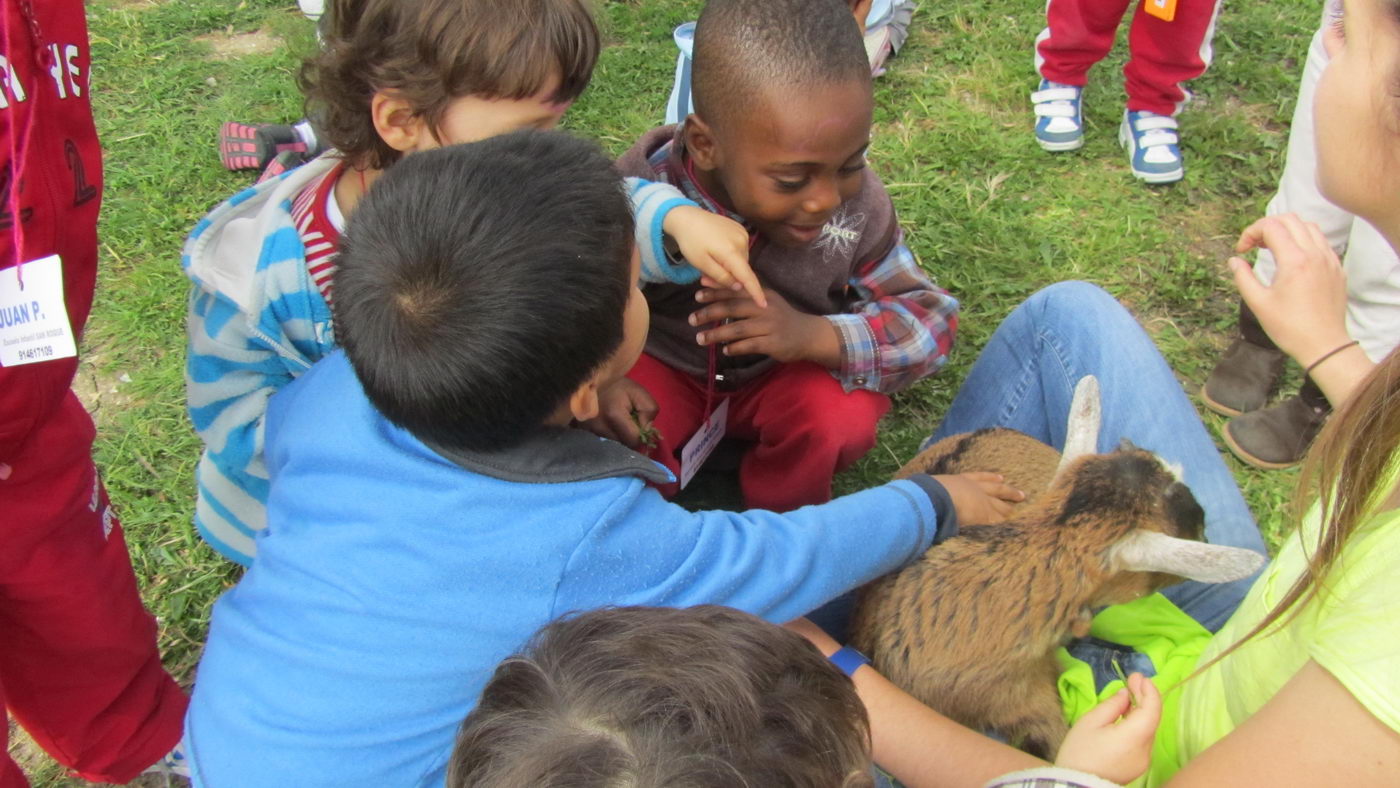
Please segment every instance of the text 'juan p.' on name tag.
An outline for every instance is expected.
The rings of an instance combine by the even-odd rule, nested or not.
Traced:
[[[51,256],[23,264],[23,283],[21,287],[19,266],[0,271],[0,366],[8,367],[77,356],[77,350],[65,303],[62,266],[59,256]]]
[[[727,426],[728,399],[724,399],[712,412],[694,436],[686,443],[681,452],[680,487],[685,488],[719,443],[725,434]]]

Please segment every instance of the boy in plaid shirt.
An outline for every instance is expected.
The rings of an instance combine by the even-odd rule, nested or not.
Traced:
[[[607,404],[605,415],[623,441],[637,446],[638,432],[623,416],[635,411],[660,433],[652,457],[678,472],[681,451],[717,404],[727,401],[727,435],[756,442],[740,462],[740,482],[747,507],[783,511],[830,500],[832,476],[874,447],[877,421],[891,405],[887,395],[939,370],[946,360],[956,328],[957,301],[930,281],[904,244],[889,195],[865,163],[872,113],[871,76],[858,30],[841,0],[711,0],[697,24],[693,80],[695,112],[681,124],[652,130],[618,161],[623,174],[672,184],[701,206],[741,222],[750,231],[750,264],[764,286],[765,304],[741,292],[698,285],[656,284],[645,288],[653,319],[645,353],[628,375],[637,387]],[[669,484],[661,492],[673,495],[679,485]]]

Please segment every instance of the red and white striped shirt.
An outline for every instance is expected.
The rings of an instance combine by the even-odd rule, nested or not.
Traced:
[[[319,179],[310,183],[297,195],[292,207],[292,217],[306,250],[307,269],[312,281],[330,306],[332,300],[333,279],[340,245],[340,237],[344,227],[344,217],[334,196],[334,187],[342,173],[346,171],[345,164],[339,164]]]

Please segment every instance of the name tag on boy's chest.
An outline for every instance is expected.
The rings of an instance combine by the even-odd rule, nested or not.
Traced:
[[[77,356],[77,350],[66,307],[61,260],[56,254],[22,265],[22,283],[19,266],[0,271],[0,366],[9,367]]]
[[[686,487],[695,474],[711,454],[724,436],[727,425],[728,399],[723,399],[711,413],[708,419],[682,449],[679,484],[682,489]]]
[[[1144,5],[1144,9],[1148,14],[1161,19],[1167,22],[1173,21],[1177,5],[1177,0],[1143,0]]]

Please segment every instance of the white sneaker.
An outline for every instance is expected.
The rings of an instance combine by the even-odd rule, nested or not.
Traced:
[[[1129,153],[1130,166],[1135,177],[1149,184],[1165,184],[1180,181],[1184,176],[1184,163],[1179,146],[1178,124],[1174,118],[1147,111],[1126,111],[1118,134],[1120,143]]]
[[[1082,87],[1061,84],[1042,79],[1038,89],[1030,94],[1036,121],[1034,132],[1037,142],[1045,151],[1060,152],[1079,149],[1083,144],[1083,131],[1081,105]]]

